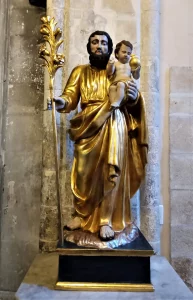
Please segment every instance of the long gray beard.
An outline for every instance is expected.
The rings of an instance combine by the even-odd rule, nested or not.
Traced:
[[[103,54],[99,55],[94,53],[91,53],[89,57],[89,59],[91,66],[95,67],[102,70],[106,69],[106,67],[110,56],[109,52],[108,54]]]

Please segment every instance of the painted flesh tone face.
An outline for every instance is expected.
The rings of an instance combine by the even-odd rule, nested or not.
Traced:
[[[125,64],[129,62],[132,51],[131,48],[123,44],[122,44],[120,49],[116,56],[116,57],[118,60],[120,62],[124,64]]]
[[[90,44],[91,52],[97,55],[107,54],[108,52],[108,38],[104,35],[96,35],[93,37],[91,37]]]

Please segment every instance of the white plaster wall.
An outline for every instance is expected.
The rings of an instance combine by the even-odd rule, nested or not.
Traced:
[[[160,52],[160,92],[161,114],[161,142],[162,140],[161,149],[161,201],[164,206],[164,225],[162,226],[161,237],[161,254],[170,259],[170,206],[169,183],[169,132],[168,128],[169,116],[169,70],[171,66],[193,66],[193,0],[161,0],[161,29]]]
[[[134,53],[139,54],[140,44],[140,0],[123,0],[122,6],[115,0],[91,0],[83,1],[85,0],[76,1],[70,0],[70,59],[68,67],[68,73],[78,64],[88,63],[88,55],[86,49],[88,38],[91,33],[96,30],[103,30],[109,33],[113,41],[114,46],[123,39],[128,40],[134,45]]]

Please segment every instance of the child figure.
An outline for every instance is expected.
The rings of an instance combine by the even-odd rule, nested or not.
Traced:
[[[111,76],[111,75],[115,74],[115,77],[109,89],[109,95],[110,101],[113,106],[118,107],[123,99],[125,95],[125,87],[127,83],[129,80],[133,80],[132,75],[134,79],[139,79],[140,75],[140,68],[141,68],[139,59],[135,56],[131,54],[133,49],[133,45],[128,41],[123,40],[116,45],[115,54],[117,61],[115,61],[114,57],[111,56],[106,68],[107,72],[107,76]]]

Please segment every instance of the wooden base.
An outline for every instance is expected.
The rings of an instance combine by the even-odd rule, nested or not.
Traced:
[[[140,231],[138,238],[129,244],[115,249],[102,250],[83,248],[71,243],[65,242],[64,246],[57,249],[59,253],[59,264],[58,279],[55,288],[59,290],[111,291],[129,291],[150,292],[154,291],[153,285],[151,284],[150,267],[150,257],[154,255],[154,251]]]

